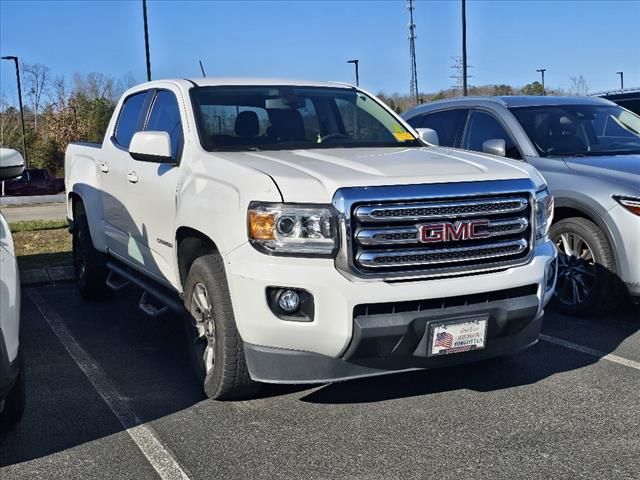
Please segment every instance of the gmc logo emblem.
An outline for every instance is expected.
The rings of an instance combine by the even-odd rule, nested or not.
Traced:
[[[436,243],[463,240],[479,239],[489,237],[490,233],[486,228],[489,224],[489,220],[471,220],[467,221],[445,222],[423,224],[419,226],[419,238],[422,243]]]

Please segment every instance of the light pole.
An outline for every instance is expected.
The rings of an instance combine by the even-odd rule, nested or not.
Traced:
[[[620,71],[619,72],[615,72],[619,75],[620,75],[620,90],[623,91],[624,89],[624,72]]]
[[[151,67],[150,58],[149,37],[148,32],[147,11],[147,7],[146,0],[142,0],[143,12],[144,31],[145,45],[146,61],[147,81],[151,81]]]
[[[467,79],[467,53],[466,30],[466,0],[462,0],[462,76],[463,96],[467,96],[468,92]]]
[[[543,90],[542,94],[543,96],[546,95],[545,84],[545,75],[546,69],[543,68],[535,70],[540,73],[541,73],[542,88]]]
[[[355,59],[351,60],[348,60],[347,63],[351,63],[355,65],[355,71],[356,81],[356,85],[359,86],[359,59]]]
[[[18,58],[17,56],[3,56],[2,59],[7,60],[13,60],[15,64],[18,94],[19,106],[21,121],[22,137],[23,149],[23,153],[25,164],[25,170],[28,164],[27,157],[26,139],[23,106],[22,100],[21,85]]]

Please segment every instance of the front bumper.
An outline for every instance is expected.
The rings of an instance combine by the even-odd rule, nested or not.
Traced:
[[[335,358],[315,353],[245,344],[245,356],[250,374],[254,380],[267,383],[322,383],[415,370],[457,365],[514,353],[537,343],[542,324],[543,312],[539,312],[536,297],[523,297],[513,304],[497,302],[484,308],[458,308],[444,314],[433,312],[429,315],[418,315],[414,317],[396,318],[392,325],[381,319],[370,323],[364,318],[356,319],[354,341],[342,358]],[[444,318],[477,313],[489,313],[488,336],[485,349],[427,358],[427,341],[430,324]],[[377,345],[379,349],[370,349],[371,344]],[[401,348],[389,348],[392,344]]]
[[[362,324],[355,313],[357,307],[364,304],[406,302],[453,297],[465,298],[480,294],[533,285],[533,293],[527,296],[525,309],[517,313],[518,322],[534,324],[529,331],[508,341],[509,345],[501,346],[502,340],[482,351],[453,355],[459,359],[472,359],[504,354],[534,343],[537,336],[536,322],[540,321],[544,307],[551,297],[552,290],[545,287],[545,272],[547,265],[556,258],[555,246],[548,241],[536,246],[535,255],[529,264],[501,271],[468,276],[396,282],[349,280],[336,270],[332,260],[316,258],[275,257],[262,254],[246,244],[229,253],[224,259],[236,323],[247,350],[247,359],[252,377],[265,381],[302,382],[342,378],[319,372],[315,374],[303,359],[315,359],[320,364],[328,362],[335,365],[354,364],[353,343]],[[305,289],[314,296],[315,312],[313,322],[284,321],[273,314],[268,305],[266,291],[267,287],[283,287]],[[497,307],[491,315],[495,322],[512,321],[514,314],[520,307],[508,302]],[[420,359],[413,349],[407,368],[424,368],[458,360],[454,359]],[[407,318],[394,315],[394,319],[409,328],[426,328],[427,315],[423,312],[419,317]],[[280,353],[290,360],[298,359],[306,365],[297,374],[290,374],[282,364]],[[386,366],[379,368],[395,371],[406,368],[396,366],[397,359],[390,361],[388,356],[379,353],[375,358],[383,358]],[[360,358],[356,373],[349,373],[346,377],[376,374],[361,371],[379,367],[363,366]],[[447,315],[472,314],[476,306],[469,306],[465,311],[446,311]],[[263,365],[271,365],[269,374],[261,369]],[[268,361],[276,355],[280,360]],[[324,373],[331,373],[333,366]]]
[[[640,218],[619,205],[617,205],[607,212],[608,217],[607,222],[611,226],[611,232],[614,242],[615,254],[617,258],[618,275],[626,286],[631,296],[640,297]]]

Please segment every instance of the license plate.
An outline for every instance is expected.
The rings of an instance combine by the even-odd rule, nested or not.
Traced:
[[[484,349],[486,341],[486,334],[488,319],[487,315],[477,317],[469,317],[462,319],[445,321],[430,325],[430,333],[429,356],[457,353],[473,350]]]

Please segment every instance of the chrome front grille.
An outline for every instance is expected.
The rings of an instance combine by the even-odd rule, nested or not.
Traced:
[[[339,269],[351,275],[386,279],[436,276],[493,270],[527,262],[531,258],[534,227],[532,211],[534,187],[529,180],[523,180],[430,185],[345,189],[337,193],[334,205],[344,216],[343,234],[345,239],[336,263]],[[449,230],[443,239],[433,239],[424,231],[441,227]],[[475,224],[473,233],[466,236],[460,234],[460,227],[471,228],[469,224]]]

